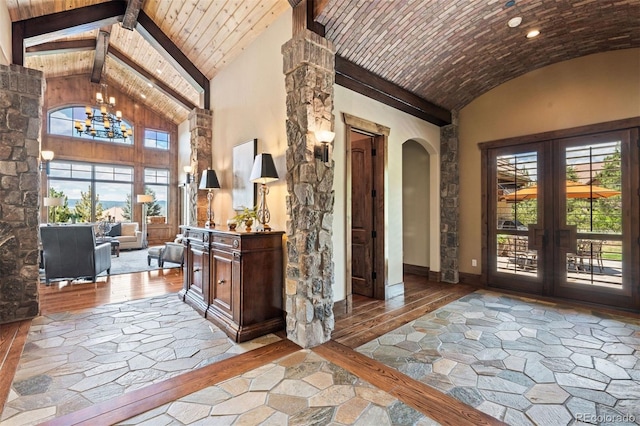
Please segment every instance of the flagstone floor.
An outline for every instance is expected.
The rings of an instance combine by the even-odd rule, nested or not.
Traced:
[[[183,373],[281,339],[273,334],[242,344],[236,344],[210,322],[198,314],[174,294],[168,294],[163,296],[101,306],[74,313],[68,312],[37,317],[33,320],[5,408],[0,419],[2,426],[34,424],[75,411],[139,388],[162,381]]]
[[[477,291],[359,347],[358,351],[460,400],[511,425],[532,425],[604,424],[627,425],[640,424],[640,320],[607,315],[584,309],[565,308],[561,305],[508,296],[488,291]]]
[[[178,424],[221,425],[359,425],[364,426],[407,425],[426,426],[439,424],[393,397],[308,350],[302,350],[216,386],[212,386],[128,420],[119,424],[126,425],[159,425]]]

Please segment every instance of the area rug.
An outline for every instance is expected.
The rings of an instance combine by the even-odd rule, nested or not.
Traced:
[[[145,249],[139,250],[121,251],[119,257],[111,256],[111,268],[110,275],[126,274],[130,273],[150,271],[160,269],[156,259],[151,259],[151,265],[148,265],[147,260],[147,250]],[[163,269],[167,269],[180,267],[181,264],[165,262]],[[45,280],[45,276],[44,269],[40,269],[40,278],[43,283]],[[104,271],[97,276],[105,276],[108,274]]]

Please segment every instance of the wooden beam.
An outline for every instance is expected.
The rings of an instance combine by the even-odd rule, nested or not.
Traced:
[[[106,59],[107,50],[109,45],[110,33],[111,30],[109,26],[108,28],[101,29],[98,33],[96,41],[96,47],[93,66],[91,76],[91,82],[96,83],[100,83],[101,78],[104,66]]]
[[[148,81],[164,94],[183,106],[190,111],[197,107],[197,105],[193,104],[190,100],[184,97],[163,82],[157,79],[148,71],[134,62],[125,54],[111,45],[108,52],[110,56],[131,71],[131,72]]]
[[[299,34],[302,31],[309,30],[318,34],[323,38],[325,35],[325,30],[324,26],[316,22],[315,21],[314,11],[315,9],[314,4],[315,4],[314,0],[300,0],[293,8],[293,35]]]
[[[26,50],[26,55],[30,56],[66,53],[82,51],[93,50],[96,48],[96,39],[90,38],[83,39],[62,41],[44,43],[28,47]]]
[[[121,20],[126,8],[126,2],[121,0],[115,0],[94,5],[36,17],[14,22],[12,26],[12,38],[13,56],[12,60],[14,64],[24,65],[24,48],[30,46],[50,41],[62,37],[80,33],[116,23]]]
[[[336,71],[335,82],[340,85],[412,115],[439,126],[451,125],[451,112],[428,101],[378,76],[340,56],[336,54]]]
[[[180,72],[182,76],[200,92],[204,91],[204,109],[210,109],[210,101],[209,80],[162,31],[145,12],[141,10],[138,17],[138,24],[136,28],[145,39],[169,62]]]
[[[142,7],[143,0],[129,0],[122,22],[122,27],[129,30],[133,30],[136,26],[139,13]]]

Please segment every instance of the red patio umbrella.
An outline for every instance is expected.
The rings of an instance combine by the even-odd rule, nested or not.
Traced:
[[[566,188],[566,196],[569,198],[584,198],[589,199],[606,198],[621,194],[622,192],[594,185],[583,184],[573,181],[567,181]],[[509,194],[503,196],[502,200],[509,202],[517,202],[530,199],[537,199],[537,185],[535,185],[519,189]]]

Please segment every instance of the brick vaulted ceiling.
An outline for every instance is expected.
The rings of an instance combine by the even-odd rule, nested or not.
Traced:
[[[594,53],[640,46],[640,0],[519,0],[509,7],[506,0],[377,0],[373,1],[331,0],[316,21],[325,25],[326,37],[334,42],[340,55],[376,74],[446,109],[458,110],[483,93],[509,80],[532,70],[554,63]],[[506,21],[515,16],[522,16],[522,24],[516,28],[509,28]],[[527,39],[526,34],[530,29],[538,29],[541,33],[537,38]]]
[[[456,111],[492,88],[529,71],[564,60],[604,51],[640,47],[640,0],[517,0],[509,7],[506,0],[314,0],[321,11],[314,19],[325,26],[326,37],[335,43],[339,55],[369,71],[443,108]],[[288,0],[143,0],[141,9],[209,80],[283,13],[292,13]],[[189,109],[147,84],[144,78],[122,65],[122,55],[194,104],[201,102],[200,95],[140,34],[122,29],[117,24],[112,26],[109,44],[119,55],[107,55],[103,76],[109,84],[120,85],[119,89],[140,100],[176,123],[185,120]],[[47,76],[91,73],[94,52],[90,50],[26,56],[26,66],[43,69]],[[12,22],[100,3],[106,0],[6,0]],[[97,29],[86,33],[66,35],[64,39],[96,39]],[[522,16],[522,24],[517,28],[509,28],[506,21],[515,16]],[[524,36],[532,28],[542,32],[537,38],[528,39]]]

